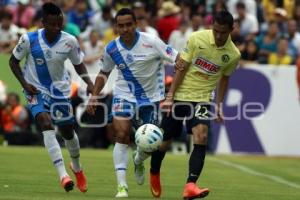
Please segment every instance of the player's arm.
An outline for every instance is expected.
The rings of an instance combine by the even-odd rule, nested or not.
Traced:
[[[78,64],[80,65],[74,65],[75,69],[77,73],[83,80],[87,85],[87,93],[92,93],[93,89],[93,85],[94,86],[89,76],[85,66],[83,63]]]
[[[29,42],[26,36],[27,35],[22,35],[18,43],[14,49],[11,56],[9,60],[9,65],[13,73],[20,83],[26,92],[32,95],[35,94],[39,93],[39,92],[36,87],[35,87],[27,82],[24,77],[20,65],[20,60],[26,56],[28,52],[29,46]]]
[[[221,111],[222,105],[222,103],[224,99],[226,93],[228,89],[229,79],[231,77],[224,75],[220,78],[218,85],[217,92],[216,103],[217,105],[216,110],[217,118],[217,122],[223,122],[223,116]]]
[[[110,74],[115,65],[115,64],[108,53],[105,50],[104,52],[102,60],[101,58],[99,64],[101,69],[97,77],[96,78],[94,86],[92,93],[92,96],[90,97],[86,111],[90,114],[94,115],[96,107],[95,107],[97,102],[97,98],[100,93],[104,87]]]
[[[98,74],[96,79],[95,82],[93,89],[92,94],[89,100],[86,110],[88,114],[94,115],[95,113],[97,101],[97,98],[100,93],[104,87],[108,78],[110,74],[110,70],[109,72],[105,72],[101,70],[100,70],[99,74]]]
[[[235,60],[227,66],[220,79],[218,83],[216,101],[217,106],[216,108],[216,112],[217,116],[216,121],[219,122],[223,122],[223,115],[221,111],[222,111],[222,103],[227,92],[228,88],[229,80],[230,76],[238,66],[239,60],[240,60],[240,56],[241,55],[237,56]]]
[[[181,84],[188,69],[190,65],[191,64],[187,62],[181,58],[180,58],[176,61],[175,68],[175,69],[179,69],[181,70],[176,70],[175,73],[171,86],[167,95],[166,98],[171,98],[172,100],[177,89],[180,85]]]

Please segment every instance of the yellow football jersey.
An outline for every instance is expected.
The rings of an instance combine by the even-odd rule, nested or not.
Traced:
[[[190,36],[186,46],[181,54],[181,58],[187,62],[191,63],[182,83],[178,88],[175,93],[174,99],[179,101],[202,102],[208,102],[211,100],[211,96],[212,92],[215,88],[221,76],[224,75],[229,76],[236,68],[238,64],[240,57],[240,53],[239,51],[232,41],[230,36],[223,47],[218,47],[216,46],[212,30],[203,30],[201,31],[195,32]]]

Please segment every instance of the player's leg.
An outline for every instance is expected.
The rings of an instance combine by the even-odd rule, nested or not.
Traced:
[[[159,107],[159,102],[153,102],[153,103],[145,105],[140,106],[137,110],[134,120],[135,127],[136,129],[140,126],[144,124],[148,124],[149,123],[158,126],[159,119],[159,115],[158,111]],[[151,156],[151,153],[148,153],[143,151],[138,147],[137,146],[137,150],[133,152],[133,160],[135,168],[135,177],[137,184],[141,185],[144,183],[145,177],[145,173],[144,160]]]
[[[113,120],[113,125],[115,132],[116,137],[115,140],[115,144],[113,152],[113,157],[115,170],[117,178],[118,186],[118,191],[116,195],[116,197],[128,197],[128,185],[126,179],[126,172],[128,165],[128,154],[130,137],[131,129],[132,129],[131,122],[128,118],[120,117],[114,117]]]
[[[46,148],[55,167],[59,175],[62,187],[67,191],[72,190],[74,185],[72,181],[66,171],[61,150],[60,146],[56,138],[56,133],[52,124],[51,117],[49,113],[50,111],[50,106],[49,96],[45,94],[40,93],[37,95],[31,95],[25,94],[28,102],[28,106],[31,112],[37,123],[40,127],[42,131],[45,148]]]
[[[182,126],[182,122],[186,114],[186,108],[182,105],[177,105],[175,102],[174,113],[171,113],[169,116],[164,113],[162,118],[161,127],[164,133],[163,136],[163,143],[160,148],[160,149],[152,153],[151,159],[150,178],[150,188],[151,192],[154,197],[160,197],[162,192],[162,190],[160,180],[160,171],[163,159],[164,159],[166,152],[169,148],[170,147],[172,138],[180,135],[181,134]]]
[[[118,185],[116,197],[128,197],[128,185],[126,179],[126,172],[128,165],[128,150],[130,139],[130,134],[132,130],[132,126],[131,119],[134,113],[135,105],[132,103],[128,102],[124,99],[114,98],[112,107],[113,123],[113,128],[115,132],[115,144],[113,152],[113,157],[115,170],[117,178]]]
[[[65,146],[67,149],[71,158],[71,162],[70,167],[74,174],[76,178],[76,185],[78,189],[82,192],[86,192],[87,190],[87,180],[83,170],[80,163],[80,147],[79,140],[75,131],[74,132],[73,124],[67,124],[63,125],[59,125],[59,131],[61,134],[65,142]]]
[[[207,145],[209,116],[207,114],[209,109],[209,105],[202,105],[198,104],[195,108],[195,115],[192,119],[188,121],[188,131],[192,127],[191,129],[193,136],[194,147],[189,160],[189,171],[188,176],[184,190],[183,194],[183,198],[186,200],[197,198],[202,198],[208,195],[210,189],[206,188],[199,188],[196,183],[202,171],[204,164],[206,153],[206,145]]]
[[[76,185],[78,189],[82,192],[86,192],[87,190],[87,181],[81,166],[80,161],[80,146],[79,141],[77,135],[74,130],[74,126],[75,120],[72,110],[73,111],[71,103],[69,99],[52,99],[53,103],[52,110],[52,119],[57,126],[59,131],[64,139],[65,145],[68,151],[72,161],[70,166],[76,178]]]

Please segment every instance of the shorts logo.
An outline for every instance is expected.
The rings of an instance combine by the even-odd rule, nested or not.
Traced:
[[[45,62],[43,58],[36,58],[35,60],[38,66],[39,65],[43,65]]]
[[[224,54],[223,56],[222,54],[222,60],[225,64],[226,63],[230,60],[230,58],[228,54]]]
[[[131,54],[127,54],[126,59],[127,64],[128,63],[132,63],[134,60],[133,56]]]
[[[55,114],[57,119],[61,119],[63,117],[63,113],[60,111],[58,110],[57,109]]]

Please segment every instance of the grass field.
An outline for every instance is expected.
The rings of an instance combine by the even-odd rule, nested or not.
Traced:
[[[50,159],[45,149],[41,147],[12,147],[0,147],[0,200],[98,200],[108,200],[115,199],[116,182],[113,167],[111,151],[107,151],[87,149],[83,149],[81,153],[82,162],[89,182],[89,190],[86,194],[82,194],[76,189],[66,194],[59,185],[56,172],[52,166]],[[300,160],[293,158],[270,158],[258,156],[207,156],[205,167],[200,181],[201,185],[209,187],[212,191],[206,199],[217,200],[296,200],[300,199]],[[177,200],[181,199],[182,190],[186,177],[188,156],[167,154],[162,171],[163,194],[161,199],[166,200]],[[152,199],[149,189],[148,176],[144,186],[136,185],[133,175],[133,167],[131,161],[127,175],[129,186],[129,199],[136,200],[147,200]],[[64,150],[65,161],[67,164],[70,160],[66,151]],[[147,162],[147,169],[149,169],[149,163]]]

